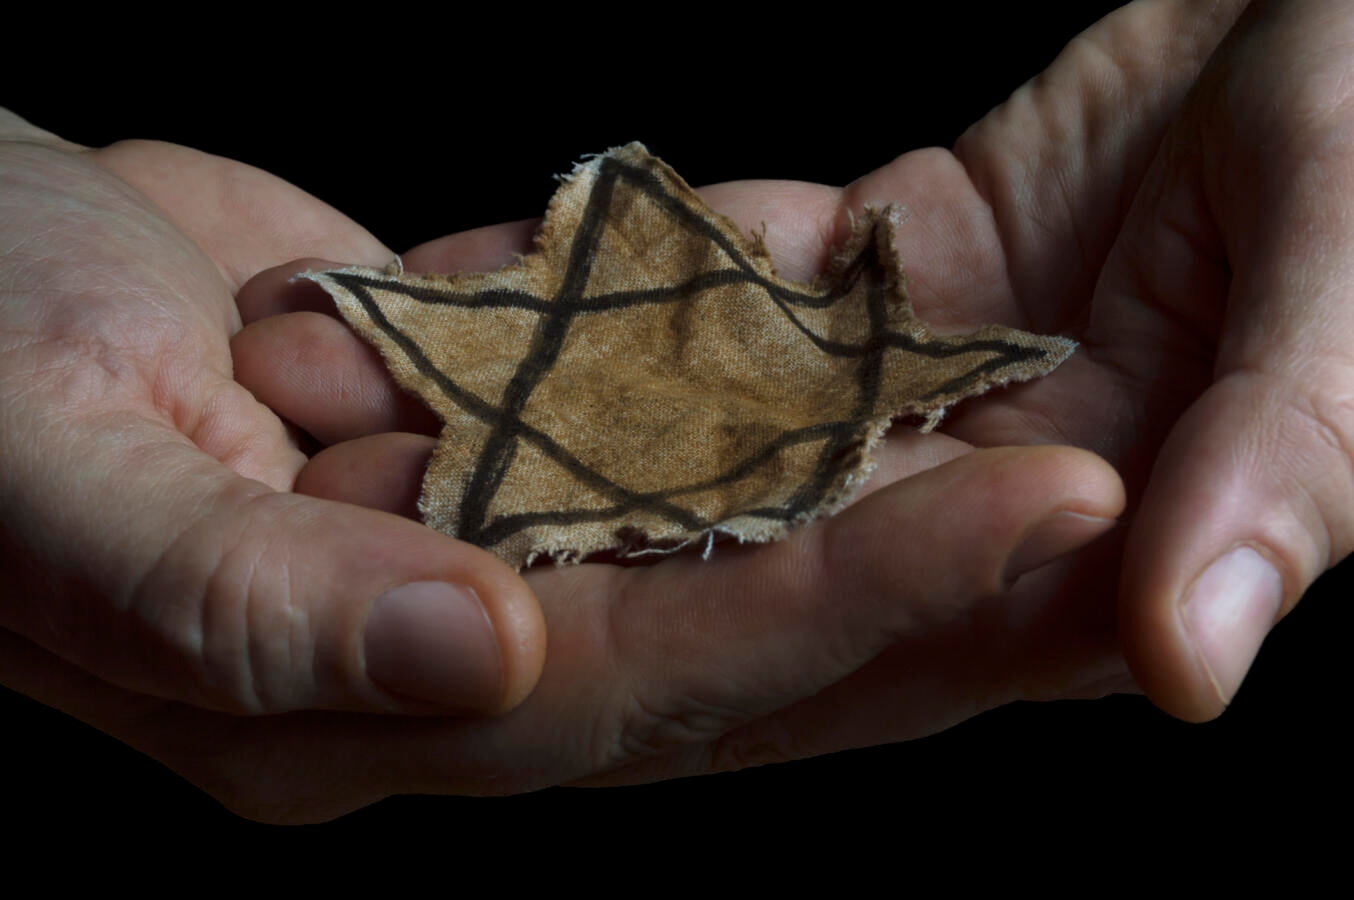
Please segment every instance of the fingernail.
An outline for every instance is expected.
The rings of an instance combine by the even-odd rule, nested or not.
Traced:
[[[1033,529],[1009,557],[1003,573],[1004,579],[1009,583],[1026,574],[1081,546],[1112,528],[1117,522],[1113,519],[1091,516],[1068,511],[1060,511],[1047,518]]]
[[[438,582],[418,582],[396,587],[377,598],[369,614],[365,634],[366,664],[369,678],[388,691],[464,710],[488,710],[500,703],[502,688],[502,662],[492,623],[474,591],[467,587]]]
[[[1283,582],[1278,572],[1263,556],[1250,547],[1243,546],[1230,551],[1212,563],[1196,581],[1184,600],[1183,617],[1192,642],[1204,662],[1214,689],[1223,705],[1231,702],[1263,642],[1275,622],[1282,602]]]

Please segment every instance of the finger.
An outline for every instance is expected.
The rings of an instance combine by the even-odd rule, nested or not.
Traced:
[[[1182,353],[1217,345],[1210,386],[1176,423],[1159,455],[1128,545],[1121,598],[1125,651],[1137,677],[1155,703],[1179,717],[1197,721],[1218,715],[1235,695],[1264,638],[1319,574],[1354,549],[1354,319],[1347,300],[1354,287],[1354,241],[1347,227],[1349,197],[1354,196],[1354,155],[1340,136],[1350,126],[1339,60],[1354,37],[1354,18],[1339,4],[1294,4],[1248,12],[1201,83],[1198,98],[1155,167],[1145,194],[1127,225],[1103,287],[1104,330],[1124,324],[1142,333],[1185,333],[1167,346]],[[1277,72],[1268,61],[1294,58]]]
[[[981,601],[952,621],[922,635],[904,636],[859,670],[816,693],[768,715],[747,722],[704,744],[694,744],[581,780],[580,787],[645,783],[661,779],[729,771],[859,748],[908,741],[934,734],[983,712],[1012,702],[1099,698],[1111,693],[1137,693],[1117,645],[1112,598],[1102,596],[1104,567],[1116,568],[1122,552],[1121,531],[1116,528],[1090,545],[1021,577],[1011,590]]]
[[[236,380],[270,409],[327,445],[371,434],[391,431],[436,434],[440,429],[439,419],[416,397],[402,390],[393,382],[378,352],[337,319],[316,312],[298,312],[268,317],[248,325],[230,340]]]
[[[318,453],[298,474],[294,489],[297,493],[385,511],[416,520],[421,519],[417,507],[423,478],[436,445],[436,439],[424,435],[390,433],[373,435],[334,445]]]
[[[513,717],[466,740],[462,758],[472,769],[486,767],[534,716],[563,715],[580,729],[564,738],[553,771],[523,778],[573,779],[690,744],[709,742],[742,722],[770,713],[836,683],[903,638],[922,636],[1004,589],[1009,580],[1095,538],[1110,526],[1123,502],[1121,486],[1112,469],[1090,454],[1065,448],[978,451],[877,491],[837,516],[794,532],[783,541],[754,547],[716,548],[709,561],[687,554],[646,569],[606,570],[602,589],[587,581],[589,567],[533,571],[527,578],[540,593],[553,597],[548,610],[551,646],[541,684]]]
[[[482,551],[387,513],[285,493],[236,475],[181,438],[165,438],[161,427],[132,420],[118,428],[68,429],[68,446],[47,445],[42,467],[15,453],[21,472],[61,471],[65,480],[58,486],[30,478],[5,512],[19,546],[42,548],[43,556],[15,574],[18,586],[0,607],[0,624],[114,684],[143,693],[246,714],[317,708],[399,712],[501,711],[519,702],[537,678],[544,646],[542,616],[529,590],[506,565]],[[70,572],[68,580],[53,590],[43,572]],[[30,595],[47,597],[43,604],[24,602]]]
[[[531,252],[539,220],[534,219],[483,227],[436,239],[414,247],[401,257],[406,271],[426,273],[487,272],[512,263],[520,256]]]
[[[757,565],[750,565],[733,552],[705,563],[692,558],[658,570],[642,582],[654,602],[672,604],[672,617],[662,627],[666,639],[698,659],[697,648],[715,628],[747,648],[733,653],[726,641],[718,659],[702,659],[691,683],[707,682],[706,691],[736,673],[771,672],[793,673],[780,700],[799,699],[806,677],[818,681],[815,690],[844,678],[903,636],[927,633],[984,598],[999,595],[1014,578],[1088,542],[1109,527],[1124,503],[1119,479],[1105,463],[1088,453],[1064,448],[1007,449],[975,452],[875,492],[846,511],[763,551]],[[635,615],[616,624],[640,632],[619,646],[645,646],[644,632],[656,626]]]
[[[294,260],[259,272],[242,285],[236,295],[236,301],[242,322],[245,326],[264,318],[296,312],[315,312],[337,317],[339,313],[331,297],[315,282],[295,277],[301,273],[342,267],[353,263],[339,263],[312,257]]]
[[[900,238],[912,302],[921,318],[940,329],[967,329],[994,322],[1040,331],[1059,331],[1076,325],[1131,198],[1166,129],[1204,63],[1247,1],[1226,0],[1206,6],[1179,2],[1129,4],[1105,17],[1069,44],[1051,65],[963,135],[952,154],[935,147],[906,153],[841,189],[784,181],[737,182],[700,189],[706,200],[749,232],[767,229],[766,242],[779,273],[803,281],[819,273],[864,207],[900,203],[908,213]]]
[[[1186,2],[1136,2],[1123,5],[1070,42],[1053,63],[965,133],[956,146],[956,155],[972,178],[974,192],[986,208],[1000,243],[985,265],[970,257],[969,263],[1012,292],[1004,302],[993,292],[991,311],[1019,316],[1010,322],[1038,331],[1067,328],[1084,308],[1140,180],[1151,163],[1162,138],[1203,66],[1249,0],[1225,0],[1205,4]],[[929,216],[924,208],[918,208],[918,219]]]

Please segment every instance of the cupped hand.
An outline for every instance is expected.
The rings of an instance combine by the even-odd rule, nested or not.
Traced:
[[[1176,418],[1161,417],[1171,428],[1155,459],[1125,554],[1120,617],[1125,653],[1142,687],[1165,709],[1187,719],[1212,718],[1232,699],[1266,635],[1319,575],[1354,551],[1354,234],[1348,225],[1354,180],[1354,8],[1337,0],[1253,3],[1206,69],[1162,143],[1097,286],[1088,334],[1121,380],[1147,385],[1186,406]]]
[[[1119,573],[1121,541],[1102,541],[1076,557],[1043,566],[1103,532],[1121,505],[1118,480],[1094,457],[1061,447],[967,451],[1004,443],[1081,444],[1116,463],[1142,508],[1133,525],[1124,595],[1125,652],[1156,701],[1185,716],[1216,713],[1227,686],[1197,663],[1170,580],[1134,574],[1169,571],[1190,582],[1178,550],[1226,535],[1208,519],[1239,494],[1161,489],[1174,442],[1194,440],[1185,423],[1225,379],[1226,327],[1247,328],[1224,303],[1248,254],[1181,239],[1163,265],[1152,235],[1182,235],[1168,198],[1204,203],[1188,180],[1225,174],[1199,162],[1183,176],[1178,152],[1199,132],[1231,122],[1245,91],[1224,91],[1238,61],[1275,56],[1276,25],[1258,15],[1230,37],[1207,74],[1198,75],[1243,4],[1135,2],[1079,38],[1046,74],[973,129],[954,152],[911,153],[844,190],[776,182],[708,188],[709,200],[750,228],[765,223],[782,272],[796,278],[812,274],[853,210],[868,202],[906,202],[915,236],[905,247],[918,312],[932,323],[961,330],[990,321],[1082,335],[1087,347],[1051,378],[973,403],[947,423],[948,436],[891,435],[866,496],[852,508],[772,546],[722,549],[708,563],[680,556],[643,569],[594,564],[529,572],[549,626],[549,650],[540,686],[510,714],[494,719],[370,715],[355,705],[311,702],[339,710],[244,717],[217,712],[225,703],[148,688],[16,626],[3,633],[3,680],[155,754],[235,808],[255,816],[293,820],[330,816],[395,791],[511,791],[571,780],[606,783],[733,767],[927,733],[1009,699],[1101,693],[1121,683],[1110,601]],[[200,181],[175,172],[196,154],[158,145],[119,145],[94,158],[151,201],[198,247],[208,246],[227,295],[257,274],[238,299],[250,326],[234,337],[235,380],[330,448],[308,460],[292,455],[290,476],[272,483],[174,429],[228,470],[260,480],[299,507],[312,502],[285,488],[328,499],[323,516],[356,514],[359,505],[406,513],[429,442],[427,416],[391,389],[376,359],[330,317],[300,312],[281,260],[305,256],[379,265],[389,257],[376,243],[345,247],[259,226],[277,222],[276,206],[235,229],[174,210]],[[47,553],[28,569],[34,606],[61,592],[97,594],[120,557],[106,523],[127,523],[148,500],[131,491],[88,526],[92,557],[58,553],[77,517],[47,496],[27,503],[43,526],[18,535],[7,503],[24,492],[6,481],[6,552]],[[528,246],[530,225],[480,231],[432,244],[404,256],[411,269],[489,268]],[[1274,460],[1254,430],[1227,428],[1197,446],[1224,460]],[[1216,312],[1212,344],[1166,301],[1173,297]],[[67,483],[74,510],[139,467],[130,464],[110,479]],[[1320,567],[1284,575],[1289,603]],[[348,568],[331,556],[340,585],[372,563],[359,554]],[[284,427],[261,411],[247,435]],[[213,160],[228,184],[247,169]],[[406,693],[429,672],[403,668]],[[37,450],[24,459],[35,473],[52,453]],[[117,415],[94,420],[101,434],[122,425]],[[180,582],[141,595],[174,598]],[[303,205],[320,220],[335,215],[307,199]],[[1275,559],[1274,548],[1252,537],[1258,556]],[[1251,119],[1251,127],[1288,128],[1292,123]],[[416,651],[423,634],[411,626],[403,636]],[[51,577],[64,565],[78,574],[67,583]],[[1164,553],[1161,522],[1176,528]],[[1141,276],[1151,271],[1174,275],[1161,284]],[[1348,550],[1332,542],[1330,561]]]
[[[303,313],[260,318],[284,260],[309,255],[382,265],[392,254],[340,214],[265,173],[181,147],[139,141],[84,151],[9,116],[0,121],[0,342],[0,489],[3,501],[0,681],[75,716],[158,758],[244,815],[284,822],[328,818],[395,792],[506,792],[595,777],[696,750],[721,769],[760,758],[729,733],[840,681],[891,647],[939,639],[974,654],[957,621],[1020,574],[1092,539],[1111,526],[1123,500],[1117,475],[1091,454],[1059,447],[968,454],[906,480],[901,475],[959,454],[945,445],[892,456],[890,477],[853,509],[774,545],[723,549],[709,563],[683,556],[646,569],[596,565],[531,573],[532,592],[494,557],[400,517],[420,436],[380,440],[393,427],[427,430],[427,414],[384,382],[377,360],[334,319]],[[913,735],[935,730],[1005,696],[1001,665],[953,679],[917,652],[917,680],[935,689],[901,713]],[[314,439],[333,446],[309,460],[299,446]]]
[[[923,317],[967,328],[986,320],[1079,336],[1084,348],[1052,378],[959,409],[944,431],[975,446],[1052,441],[1093,449],[1116,466],[1128,488],[1131,518],[1121,562],[1051,587],[1092,596],[1117,594],[1120,645],[1138,685],[1162,708],[1189,721],[1213,718],[1232,700],[1265,636],[1315,579],[1354,550],[1354,414],[1351,410],[1354,315],[1349,310],[1354,241],[1345,222],[1354,191],[1352,72],[1354,65],[1354,9],[1336,0],[1178,3],[1141,1],[1115,12],[1075,41],[1054,65],[966,134],[952,155],[936,151],[909,154],[847,189],[846,204],[900,200],[912,207],[918,246],[911,251],[914,295]],[[818,222],[840,222],[827,205]]]
[[[1090,695],[1132,686],[1118,666],[1121,648],[1140,682],[1161,706],[1188,719],[1215,716],[1234,693],[1264,633],[1316,575],[1349,551],[1312,512],[1334,515],[1346,504],[1330,480],[1348,467],[1319,417],[1278,436],[1244,426],[1248,401],[1224,403],[1223,425],[1203,439],[1191,423],[1230,391],[1230,332],[1258,328],[1254,306],[1227,307],[1259,236],[1209,242],[1208,229],[1240,236],[1257,222],[1205,204],[1209,194],[1180,174],[1180,161],[1192,161],[1189,177],[1228,180],[1220,195],[1244,196],[1263,180],[1281,198],[1298,159],[1245,158],[1301,132],[1301,123],[1282,116],[1257,119],[1256,110],[1284,109],[1330,126],[1315,110],[1338,111],[1338,97],[1305,92],[1324,86],[1320,73],[1289,65],[1313,48],[1282,32],[1276,20],[1333,45],[1315,59],[1339,67],[1338,33],[1319,6],[1259,7],[1237,24],[1244,3],[1139,2],[1125,7],[1077,39],[1051,68],[969,132],[954,151],[913,152],[844,189],[767,181],[706,188],[708,200],[751,230],[764,224],[781,273],[804,278],[818,270],[854,212],[869,203],[904,202],[912,213],[902,237],[915,303],[923,318],[941,327],[966,330],[990,321],[1082,337],[1084,349],[1050,378],[963,406],[933,439],[897,432],[887,441],[872,491],[966,449],[1016,443],[1080,445],[1112,461],[1126,479],[1136,515],[1127,533],[1024,578],[1012,589],[916,639],[898,634],[869,662],[811,696],[740,725],[730,716],[721,734],[588,780],[610,783],[731,767],[910,737],[1011,699]],[[333,439],[361,438],[316,457],[308,489],[408,513],[430,438],[378,434],[415,422],[371,419]],[[353,337],[318,318],[263,317],[317,302],[281,287],[291,267],[261,279],[244,296],[259,321],[237,340],[237,357],[274,360],[306,328],[324,329],[336,359],[356,353]],[[458,235],[407,253],[409,268],[444,271],[490,268],[529,248],[530,223]],[[271,406],[313,409],[303,362],[285,387],[259,365],[246,378]],[[1279,562],[1282,597],[1255,616],[1233,599],[1276,584],[1259,560]],[[406,476],[384,484],[340,480],[401,452]],[[1295,382],[1270,397],[1267,412],[1288,421],[1309,404]],[[1311,332],[1338,307],[1296,294],[1287,301],[1308,311],[1292,320]],[[586,584],[615,570],[589,566],[528,576],[553,583]],[[1205,561],[1237,547],[1232,575],[1199,579]],[[1306,519],[1295,526],[1275,480],[1308,505]],[[361,379],[375,397],[391,388],[374,361]],[[1196,580],[1215,603],[1185,603],[1187,587]],[[1340,390],[1335,371],[1326,371],[1316,393]],[[1290,251],[1268,257],[1289,266],[1304,258]],[[1296,90],[1306,105],[1273,102]],[[1123,648],[1113,627],[1117,594]],[[967,695],[935,687],[968,684]],[[1215,160],[1190,151],[1211,146]]]
[[[1129,516],[1121,558],[1016,586],[1044,592],[1044,609],[1071,590],[1084,604],[1117,595],[1118,641],[1137,684],[1158,706],[1188,721],[1213,718],[1233,699],[1264,638],[1318,576],[1354,551],[1354,312],[1354,238],[1346,223],[1354,195],[1353,8],[1336,0],[1229,2],[1140,2],[1126,5],[1073,42],[1055,64],[965,134],[952,154],[932,150],[909,154],[847,188],[844,196],[795,188],[820,210],[788,258],[811,258],[816,234],[840,232],[842,208],[898,200],[910,206],[916,234],[904,249],[921,318],[966,329],[987,321],[1078,336],[1084,347],[1052,377],[960,408],[942,430],[973,446],[1051,442],[1089,448],[1114,464],[1129,491]],[[725,187],[733,208],[740,188]]]
[[[1030,326],[1076,325],[1086,349],[1065,379],[962,413],[951,433],[970,441],[1055,440],[1094,449],[1111,461],[1125,478],[1133,511],[1119,576],[1119,632],[1122,648],[1138,684],[1162,708],[1189,721],[1213,718],[1232,700],[1266,635],[1316,578],[1354,550],[1354,352],[1354,317],[1346,297],[1354,290],[1354,238],[1345,223],[1354,192],[1353,9],[1337,0],[1245,3],[1134,3],[1104,22],[1129,30],[1157,19],[1158,36],[1125,52],[1097,54],[1121,74],[1082,82],[1132,108],[1148,97],[1172,100],[1172,91],[1144,91],[1143,75],[1161,69],[1163,52],[1207,47],[1220,27],[1239,16],[1179,104],[1160,104],[1162,133],[1126,131],[1124,118],[1066,117],[1050,78],[1024,90],[1031,134],[1061,134],[1061,152],[1035,152],[1018,138],[1004,149],[994,138],[1021,118],[1021,98],[972,130],[959,145],[959,155],[987,186],[1015,291],[1008,297],[990,295]]]
[[[135,695],[241,715],[322,709],[370,713],[499,712],[514,707],[536,682],[545,645],[542,613],[526,585],[496,558],[395,516],[297,495],[290,488],[306,459],[281,421],[235,381],[228,340],[241,327],[233,294],[251,274],[299,253],[320,252],[376,262],[390,255],[374,238],[333,210],[263,172],[179,147],[131,143],[93,152],[63,142],[0,110],[0,580],[0,621],[6,643],[5,682],[23,689],[41,676],[18,660],[34,653]]]
[[[1158,706],[1186,720],[1212,719],[1232,700],[1266,635],[1316,578],[1354,550],[1354,413],[1351,409],[1354,315],[1349,310],[1354,241],[1345,223],[1354,192],[1354,105],[1349,98],[1354,51],[1354,9],[1336,0],[1229,2],[1138,2],[1107,17],[1072,43],[1055,64],[965,134],[953,152],[910,153],[835,195],[819,201],[818,232],[840,230],[840,206],[900,200],[912,209],[916,234],[909,246],[914,299],[923,318],[965,329],[987,321],[1078,336],[1084,347],[1053,377],[959,409],[942,430],[972,446],[1049,442],[1089,448],[1114,464],[1129,491],[1129,521],[1121,557],[1044,585],[1050,597],[1073,590],[1086,601],[1117,595],[1119,644],[1137,684]],[[816,245],[811,227],[796,254]]]
[[[954,154],[933,150],[911,153],[843,190],[795,183],[750,182],[706,188],[707,200],[751,230],[764,226],[781,274],[806,280],[819,270],[855,212],[868,203],[904,202],[912,213],[901,240],[921,318],[946,329],[971,329],[994,320],[1038,331],[1084,333],[1096,280],[1158,145],[1206,61],[1232,23],[1240,5],[1147,3],[1124,8],[1073,44],[1048,72],[973,130]],[[816,668],[807,647],[795,657],[822,676],[799,691],[765,693],[766,703],[731,699],[759,682],[689,650],[712,674],[682,677],[686,692],[642,703],[668,720],[700,722],[666,730],[681,736],[642,745],[664,751],[626,764],[622,753],[586,783],[616,783],[727,768],[918,736],[1012,699],[1092,696],[1131,686],[1117,648],[1114,605],[1122,535],[1022,579],[1018,585],[916,635],[895,631],[842,668]],[[299,477],[298,490],[412,515],[420,476],[434,443],[435,425],[396,409],[399,396],[376,357],[336,319],[314,287],[288,281],[295,272],[343,261],[302,260],[260,275],[240,293],[247,326],[234,343],[240,378],[261,399],[328,445]],[[866,488],[899,504],[906,490],[951,469],[913,474],[982,445],[1079,443],[1121,464],[1140,488],[1161,439],[1190,397],[1187,383],[1174,395],[1123,377],[1093,342],[1050,378],[972,403],[936,435],[924,438],[900,428],[884,443],[880,469]],[[710,564],[679,557],[639,571],[596,563],[526,575],[545,600],[552,644],[543,685],[519,714],[536,702],[560,704],[551,687],[572,684],[574,633],[608,630],[591,622],[611,620],[610,631],[631,636],[616,646],[650,652],[669,635],[702,635],[717,648],[718,623],[740,607],[698,576],[746,569],[761,584],[788,546],[792,561],[816,557],[798,543],[849,525],[829,519],[782,546],[717,551]],[[415,271],[489,270],[531,249],[532,222],[450,236],[403,254],[404,266]],[[863,541],[851,567],[822,584],[804,573],[799,593],[819,593],[841,614],[891,594],[903,602],[928,582],[915,577],[892,588],[861,587],[858,572],[897,571],[873,543]],[[339,366],[354,372],[356,403],[335,404],[324,374]],[[1058,551],[1085,541],[1105,527],[1082,518]],[[645,604],[615,601],[617,581],[652,597]],[[915,532],[900,528],[892,545],[899,559]],[[775,577],[775,596],[794,596],[795,584]],[[842,520],[880,508],[872,495]],[[951,514],[933,507],[922,520]],[[672,616],[693,625],[674,630]]]

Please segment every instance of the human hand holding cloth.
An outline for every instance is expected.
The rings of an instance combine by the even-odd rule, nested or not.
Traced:
[[[241,814],[280,822],[329,818],[396,792],[506,792],[583,779],[723,740],[741,724],[784,708],[849,674],[904,634],[922,638],[1020,573],[1108,528],[1121,500],[1117,476],[1088,452],[1056,448],[992,450],[896,483],[902,466],[922,467],[935,457],[893,451],[894,470],[873,497],[776,545],[636,569],[599,564],[531,572],[530,588],[493,556],[388,512],[419,436],[384,434],[424,424],[427,412],[378,378],[379,360],[336,319],[305,313],[259,318],[283,259],[312,254],[382,263],[391,252],[338,213],[267,174],[185,148],[138,141],[85,151],[7,116],[0,197],[5,272],[0,363],[0,484],[5,495],[0,675],[6,685],[90,723],[158,758]],[[274,409],[331,448],[309,461]],[[495,647],[480,653],[475,617],[456,618],[468,598],[481,604]],[[973,685],[957,682],[945,708],[971,710]],[[735,765],[744,752],[730,742],[718,765]],[[928,712],[916,731],[939,728]]]
[[[100,556],[58,555],[76,510],[111,484],[106,474],[34,482],[71,443],[19,448],[5,440],[6,490],[6,577],[26,586],[6,593],[3,680],[157,755],[237,809],[262,817],[325,817],[396,791],[511,790],[571,779],[622,781],[725,768],[923,734],[1008,699],[1098,693],[1116,684],[1116,646],[1102,607],[1085,599],[1113,591],[1117,567],[1049,566],[995,598],[996,584],[1092,538],[1102,527],[1068,532],[1023,558],[1015,552],[1027,528],[1060,509],[1101,518],[1118,512],[1117,480],[1090,456],[1059,448],[975,452],[906,480],[899,477],[976,445],[1056,440],[1095,448],[1122,469],[1134,497],[1141,495],[1161,441],[1206,387],[1209,343],[1193,339],[1195,385],[1182,385],[1180,325],[1154,311],[1159,291],[1107,292],[1149,260],[1161,274],[1185,270],[1144,256],[1141,238],[1170,223],[1154,201],[1191,191],[1142,191],[1089,310],[1086,301],[1167,127],[1180,130],[1179,147],[1211,117],[1287,134],[1294,123],[1244,116],[1236,96],[1182,102],[1237,7],[1136,2],[1094,27],[1044,75],[966,135],[954,155],[932,150],[909,154],[846,190],[781,184],[717,185],[703,195],[750,230],[765,219],[776,268],[789,277],[811,276],[849,208],[902,200],[927,237],[908,256],[920,318],[957,327],[994,321],[1050,332],[1090,317],[1085,346],[1056,376],[954,415],[942,436],[890,435],[879,471],[855,506],[775,544],[701,561],[682,556],[645,569],[587,568],[528,573],[544,603],[550,643],[541,684],[510,716],[487,720],[316,713],[305,718],[221,716],[196,696],[171,700],[154,677],[130,684],[77,627],[61,631],[62,615],[24,617],[35,608],[108,611],[154,658],[160,626],[173,634],[173,616],[138,618],[89,582],[112,583],[138,534]],[[403,509],[412,498],[397,496],[432,448],[423,411],[403,405],[374,356],[333,318],[288,314],[288,269],[267,269],[290,255],[383,265],[389,252],[374,243],[335,241],[333,211],[274,203],[282,185],[264,179],[256,213],[290,209],[283,229],[247,252],[259,229],[223,228],[212,275],[230,287],[258,275],[237,297],[249,326],[235,337],[236,379],[332,448],[307,465],[294,457],[292,486],[332,498],[348,461],[405,459],[343,499]],[[1286,69],[1282,80],[1265,68],[1287,58],[1339,59],[1296,51],[1337,36],[1340,9],[1298,3],[1254,17],[1222,50],[1235,65],[1212,73],[1220,81],[1254,70],[1257,99],[1277,83],[1320,108],[1320,72]],[[1216,677],[1174,662],[1192,659],[1177,616],[1128,616],[1127,652],[1153,698],[1184,715],[1214,714]],[[259,173],[165,146],[120,145],[90,156],[167,210],[166,173],[190,171],[193,183],[222,184]],[[493,269],[528,242],[530,226],[470,233],[403,255],[411,270]],[[109,436],[115,417],[87,410],[35,431],[23,397],[56,415],[66,407],[33,395],[28,381],[3,378],[7,437]],[[1323,543],[1317,518],[1286,533],[1311,565],[1284,587],[1290,602],[1308,578],[1349,550],[1339,527]],[[345,371],[340,404],[309,421],[286,410],[324,389],[306,372]],[[580,736],[524,780],[490,777],[542,762],[528,750],[543,728]],[[1178,596],[1149,579],[1126,583],[1125,610],[1178,609]],[[58,156],[66,150],[16,125],[24,153],[51,153],[59,176],[102,177]],[[119,371],[113,352],[92,369],[53,367],[65,386],[94,385]],[[1144,572],[1184,570],[1135,533],[1130,560]],[[263,796],[252,772],[282,760],[311,759]],[[1252,430],[1231,428],[1204,444],[1275,454]],[[1305,294],[1292,328],[1338,310],[1320,290]],[[1173,497],[1156,487],[1171,458],[1169,444],[1135,528]],[[1302,486],[1301,454],[1282,453],[1267,471]],[[138,521],[170,499],[161,489],[126,500]],[[438,543],[470,573],[496,571],[454,543]],[[1265,256],[1247,243],[1235,262],[1291,266],[1293,255]],[[331,240],[299,245],[280,239],[308,221]],[[97,217],[96,224],[158,233],[137,215]],[[151,521],[150,534],[178,534],[178,513]],[[1227,310],[1232,329],[1265,314],[1244,306]],[[209,597],[229,579],[176,582]],[[85,513],[94,537],[109,533],[113,503],[102,518]],[[1262,180],[1279,199],[1294,185],[1275,172]],[[1159,166],[1169,187],[1199,169]],[[1300,141],[1276,163],[1301,171]],[[1319,452],[1321,432],[1284,431]],[[1339,500],[1324,465],[1318,498]],[[169,217],[191,237],[194,217],[181,210]],[[1227,532],[1209,525],[1172,548]],[[1207,253],[1195,271],[1227,274]],[[1190,501],[1192,522],[1217,507]],[[232,329],[228,316],[211,329],[223,341]],[[1255,170],[1209,175],[1255,181]],[[1101,541],[1094,553],[1113,560],[1116,548]],[[163,433],[185,443],[174,417]],[[182,298],[182,285],[147,295]],[[1290,217],[1314,207],[1277,204]],[[1161,46],[1153,66],[1132,64]],[[205,558],[231,544],[206,542]],[[716,635],[722,652],[700,655]],[[197,693],[176,677],[172,690]],[[624,739],[599,746],[599,733]]]

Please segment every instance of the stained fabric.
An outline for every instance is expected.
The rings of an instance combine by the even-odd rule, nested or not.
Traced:
[[[419,508],[428,526],[491,550],[518,568],[543,555],[567,562],[604,549],[626,554],[671,551],[724,533],[751,542],[780,538],[789,528],[843,507],[873,468],[869,450],[897,415],[921,415],[928,431],[950,405],[999,385],[1035,378],[1052,370],[1074,350],[1073,342],[992,325],[963,336],[934,336],[913,315],[895,245],[897,209],[866,211],[822,278],[807,286],[778,278],[759,240],[747,240],[732,221],[711,211],[674,171],[637,144],[629,144],[579,164],[552,198],[533,253],[494,273],[443,276],[354,267],[304,274],[328,291],[351,326],[378,348],[396,381],[435,410],[445,425],[423,482]]]

